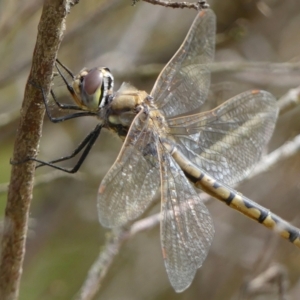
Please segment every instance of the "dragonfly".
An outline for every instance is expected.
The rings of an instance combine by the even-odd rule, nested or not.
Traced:
[[[216,18],[212,10],[203,8],[197,15],[182,45],[161,72],[150,94],[139,90],[127,83],[123,83],[118,91],[114,92],[114,77],[108,68],[84,69],[76,76],[58,60],[56,66],[74,101],[72,105],[60,103],[56,98],[55,93],[51,91],[53,99],[60,108],[77,111],[66,116],[53,118],[48,107],[46,97],[43,96],[47,114],[52,122],[60,122],[83,116],[93,116],[99,118],[99,123],[71,155],[47,162],[35,159],[39,163],[38,167],[46,165],[74,174],[84,161],[103,128],[107,129],[117,134],[123,141],[123,145],[116,160],[101,182],[98,192],[97,201],[99,220],[102,225],[109,228],[123,226],[135,220],[144,213],[153,201],[158,190],[161,192],[161,211],[160,232],[162,253],[166,270],[171,284],[176,292],[181,292],[190,286],[197,270],[203,263],[207,255],[214,236],[214,228],[212,218],[202,199],[204,192],[223,202],[230,207],[271,229],[300,248],[300,234],[298,229],[263,207],[247,198],[229,186],[245,178],[262,156],[263,151],[273,132],[278,113],[275,98],[268,92],[260,90],[250,90],[237,95],[211,110],[202,112],[201,108],[207,100],[210,87],[211,66],[214,57]],[[57,163],[71,158],[82,152],[77,164],[71,170],[60,167]],[[63,74],[63,70],[72,77],[72,84]]]

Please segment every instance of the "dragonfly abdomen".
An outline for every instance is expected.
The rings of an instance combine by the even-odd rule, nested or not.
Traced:
[[[190,181],[198,188],[204,191],[213,197],[225,203],[232,208],[252,219],[262,224],[266,227],[274,230],[278,232],[280,236],[288,240],[300,248],[300,234],[299,229],[291,225],[269,210],[242,195],[243,194],[238,193],[228,186],[219,182],[191,162],[173,145],[167,142],[164,145]]]

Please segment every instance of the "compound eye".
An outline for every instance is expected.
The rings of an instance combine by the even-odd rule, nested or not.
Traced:
[[[83,79],[83,88],[88,95],[92,95],[96,93],[98,89],[102,86],[103,80],[103,75],[97,68],[93,68]]]
[[[81,96],[83,104],[88,108],[93,110],[98,108],[100,104],[101,98],[102,100],[103,78],[103,74],[99,69],[95,68],[90,71],[84,76],[82,81]]]
[[[94,68],[90,70],[84,69],[74,78],[73,84],[73,88],[75,92],[74,99],[77,104],[85,110],[92,111],[98,111],[102,108],[106,106],[109,102],[111,98],[110,97],[113,93],[114,79],[108,68]]]

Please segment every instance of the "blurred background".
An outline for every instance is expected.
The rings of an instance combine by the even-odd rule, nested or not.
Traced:
[[[126,242],[116,259],[95,299],[300,299],[300,250],[265,228],[234,211],[214,199],[206,203],[214,220],[216,233],[210,252],[203,266],[198,271],[191,287],[181,294],[176,294],[170,285],[164,267],[160,246],[159,227],[143,232]],[[92,263],[98,255],[104,244],[108,231],[99,225],[96,207],[96,193],[101,180],[114,161],[121,147],[121,141],[104,130],[78,175],[68,176],[46,167],[37,170],[25,261],[19,299],[26,300],[70,299],[80,288]],[[150,92],[160,70],[169,60],[181,44],[196,14],[194,10],[169,9],[140,2],[133,8],[130,0],[82,1],[73,8],[67,19],[65,35],[58,58],[76,74],[84,67],[107,66],[114,73],[116,90],[124,80],[139,88]],[[217,15],[216,61],[220,63],[220,69],[213,74],[213,82],[233,82],[230,93],[235,94],[242,89],[257,88],[268,90],[279,98],[300,85],[300,2],[296,0],[212,0],[208,2]],[[43,1],[30,0],[21,2],[13,0],[1,0],[0,5],[0,88],[1,92],[0,113],[0,179],[1,185],[0,204],[1,216],[4,212],[6,197],[5,188],[10,176],[9,160],[12,152],[25,84],[29,71]],[[284,161],[277,167],[238,186],[239,191],[300,228],[300,187],[299,182],[300,158],[299,154]],[[69,154],[98,122],[91,118],[81,118],[61,124],[52,124],[46,117],[38,157],[46,161]],[[300,131],[300,108],[295,108],[279,118],[274,135],[266,152],[272,151],[295,137]],[[223,62],[257,62],[255,67],[224,70]],[[273,277],[260,287],[254,281],[275,270]],[[285,66],[271,64],[268,68],[258,62],[290,63]],[[159,211],[158,204],[149,214]],[[66,166],[74,165],[71,160]]]

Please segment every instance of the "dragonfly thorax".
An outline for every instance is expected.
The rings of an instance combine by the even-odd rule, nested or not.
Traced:
[[[120,88],[113,96],[108,104],[102,110],[99,115],[99,119],[104,119],[105,127],[115,132],[119,135],[121,139],[124,139],[130,127],[132,122],[137,114],[140,110],[141,105],[143,105],[146,98],[147,98],[148,94],[144,91],[137,90],[136,88],[131,85],[127,83],[123,83]]]
[[[73,88],[76,94],[74,98],[75,102],[82,108],[88,111],[97,111],[107,105],[109,101],[109,97],[112,95],[113,91],[114,79],[109,69],[107,68],[94,68],[90,70],[84,68],[74,79],[73,84]]]

